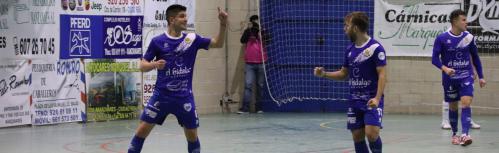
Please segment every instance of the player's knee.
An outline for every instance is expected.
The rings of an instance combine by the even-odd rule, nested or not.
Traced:
[[[356,142],[360,142],[365,140],[365,136],[353,135],[353,141]]]
[[[465,96],[461,98],[461,106],[464,107],[470,107],[472,100],[472,98],[468,96]]]
[[[198,139],[197,135],[187,135],[186,137],[187,141],[192,142],[198,141],[196,140]]]
[[[187,141],[192,142],[198,141],[197,140],[198,138],[197,133],[195,129],[190,129],[186,130],[186,137]]]
[[[354,142],[360,142],[364,140],[365,138],[365,133],[359,129],[357,130],[350,131],[352,132],[352,137]]]
[[[462,103],[461,107],[464,108],[470,107],[471,103],[472,102],[462,102]]]
[[[378,138],[379,134],[379,128],[374,126],[368,126],[366,129],[366,136],[370,142],[374,141]]]
[[[153,124],[145,123],[146,122],[142,122],[138,125],[140,126],[137,128],[136,134],[138,137],[145,138],[147,137],[154,126]]]
[[[373,142],[374,140],[375,142],[378,137],[379,137],[379,133],[375,132],[369,132],[371,133],[366,133],[366,134],[368,141]]]
[[[457,111],[458,109],[458,103],[456,102],[451,102],[453,103],[449,103],[449,109],[453,111]]]

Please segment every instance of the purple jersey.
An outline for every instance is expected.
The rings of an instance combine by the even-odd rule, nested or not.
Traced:
[[[362,101],[367,102],[369,99],[374,98],[377,92],[378,84],[378,78],[377,67],[386,65],[386,61],[385,52],[384,48],[375,40],[370,38],[367,42],[361,46],[356,46],[353,44],[348,47],[346,51],[343,67],[348,68],[349,83],[351,100],[356,101]]]
[[[477,47],[475,43],[473,35],[468,32],[463,32],[457,36],[453,35],[450,31],[448,31],[438,35],[434,43],[433,53],[432,58],[432,62],[436,67],[440,69],[444,65],[455,70],[455,76],[449,76],[442,72],[442,75],[444,82],[450,79],[466,79],[472,77],[474,74],[471,63],[475,65],[479,78],[483,78],[482,69],[481,63],[477,51]]]
[[[192,96],[192,78],[197,51],[202,48],[207,50],[211,41],[210,39],[202,37],[193,33],[188,34],[184,33],[179,37],[172,37],[166,33],[161,35],[160,35],[153,38],[143,58],[147,61],[157,60],[162,59],[166,61],[165,68],[157,71],[157,78],[155,88],[156,91],[158,91],[163,95],[174,97],[183,97]]]

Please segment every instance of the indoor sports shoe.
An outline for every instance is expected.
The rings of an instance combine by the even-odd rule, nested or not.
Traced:
[[[451,124],[450,126],[449,120],[443,120],[441,124],[441,128],[445,130],[447,130],[451,129]]]
[[[471,128],[474,129],[479,129],[482,127],[480,125],[476,123],[472,120],[471,121]]]
[[[453,137],[452,135],[451,141],[453,145],[458,145],[462,142],[460,142],[460,137],[456,135],[454,135]]]
[[[236,113],[239,114],[249,114],[249,112],[248,111],[244,111],[240,110]]]
[[[470,136],[468,135],[462,135],[460,139],[461,142],[460,143],[461,146],[466,146],[471,144],[472,142],[472,140]]]

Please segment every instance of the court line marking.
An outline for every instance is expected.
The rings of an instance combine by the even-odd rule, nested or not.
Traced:
[[[84,153],[86,152],[82,152],[74,150],[69,146],[71,146],[79,142],[72,142],[70,143],[64,144],[63,147],[64,150],[75,153]]]
[[[471,108],[486,109],[499,110],[499,107],[495,107],[481,106],[472,105]],[[426,103],[420,103],[424,105],[437,106],[442,106],[442,104]]]
[[[125,153],[125,151],[116,151],[109,148],[110,143],[111,144],[120,143],[120,142],[128,140],[129,139],[121,139],[122,138],[123,138],[122,136],[120,139],[117,139],[113,140],[109,140],[106,142],[102,143],[99,145],[101,149],[107,151],[105,152],[116,153]]]
[[[328,126],[328,124],[340,122],[346,122],[346,120],[332,120],[334,121],[323,122],[318,125],[322,128],[333,129],[341,129],[339,128],[335,128]]]

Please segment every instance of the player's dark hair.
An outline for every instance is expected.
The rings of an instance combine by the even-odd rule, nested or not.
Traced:
[[[352,26],[356,26],[361,32],[368,32],[369,25],[369,21],[368,17],[364,12],[360,12],[356,11],[357,12],[352,12],[345,16],[345,22],[347,22],[350,20],[352,24]]]
[[[466,16],[466,14],[463,10],[457,9],[453,11],[450,13],[450,21],[452,25],[455,21],[456,20],[458,19],[460,15]]]
[[[179,12],[186,11],[187,8],[185,6],[177,4],[172,4],[174,5],[169,6],[166,11],[167,16],[167,20],[168,24],[170,24],[170,20],[168,20],[172,17],[175,17]]]

